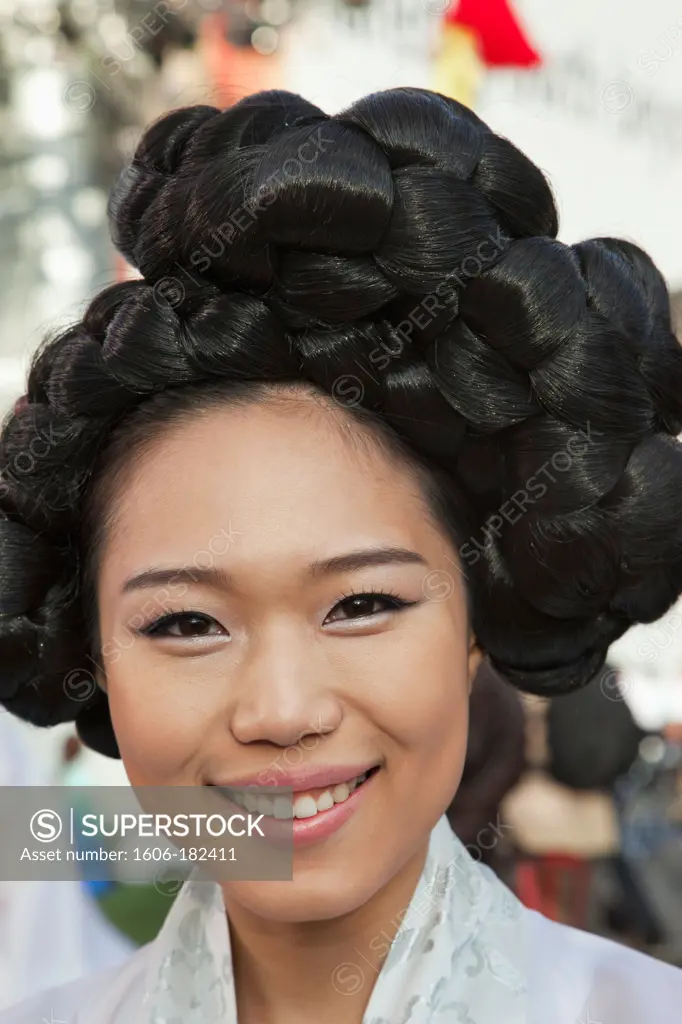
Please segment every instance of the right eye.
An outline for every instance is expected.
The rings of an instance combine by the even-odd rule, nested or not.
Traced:
[[[138,629],[138,633],[151,637],[191,638],[210,635],[220,635],[226,633],[218,622],[210,616],[194,612],[179,612],[165,615]],[[219,632],[211,632],[211,626],[216,626]]]

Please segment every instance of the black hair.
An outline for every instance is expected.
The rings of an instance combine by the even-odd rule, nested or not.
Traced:
[[[624,697],[620,672],[607,664],[588,685],[569,695],[550,701],[547,716],[547,738],[549,753],[548,772],[558,782],[575,790],[611,789],[619,778],[627,773],[638,757],[640,745],[647,733],[637,724]]]
[[[672,332],[667,288],[648,256],[632,243],[602,237],[570,246],[557,242],[557,214],[550,187],[540,169],[463,105],[427,90],[400,88],[371,95],[331,118],[299,96],[278,90],[249,96],[226,111],[201,105],[171,112],[148,129],[111,195],[112,239],[143,277],[117,284],[96,295],[79,323],[45,344],[32,361],[26,398],[4,422],[0,462],[0,699],[9,710],[42,726],[73,719],[85,743],[116,756],[106,694],[98,688],[76,701],[69,681],[99,657],[86,623],[92,610],[86,567],[98,527],[92,512],[116,451],[132,450],[130,435],[216,396],[242,398],[294,383],[330,397],[409,457],[433,484],[432,497],[456,534],[477,640],[497,670],[526,692],[552,695],[581,687],[600,670],[610,644],[634,622],[658,619],[682,590],[682,454],[676,436],[682,429],[682,350]]]

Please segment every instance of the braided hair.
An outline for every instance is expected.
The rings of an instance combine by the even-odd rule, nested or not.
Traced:
[[[84,742],[106,754],[118,755],[105,693],[99,687],[78,700],[64,682],[98,658],[87,569],[104,511],[93,516],[93,496],[135,421],[151,432],[166,403],[201,401],[202,395],[295,382],[327,394],[392,437],[438,484],[447,514],[457,499],[459,553],[476,639],[496,669],[523,690],[548,696],[579,688],[599,672],[610,644],[632,624],[661,617],[682,589],[682,454],[676,436],[682,429],[682,350],[671,330],[668,290],[650,259],[635,244],[602,237],[570,246],[557,242],[557,213],[550,188],[540,169],[463,105],[427,90],[399,88],[368,96],[334,117],[285,90],[256,93],[224,111],[204,105],[173,111],[149,128],[111,195],[110,218],[114,243],[142,277],[108,287],[93,299],[80,322],[44,344],[31,363],[27,393],[3,424],[0,457],[0,700],[11,712],[42,726],[73,719]]]

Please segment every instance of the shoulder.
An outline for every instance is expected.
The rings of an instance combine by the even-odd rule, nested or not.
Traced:
[[[152,944],[147,944],[136,951],[121,965],[43,992],[36,996],[0,1012],[0,1024],[34,1024],[43,1020],[63,1024],[127,1024],[133,1019],[132,1007],[139,1007],[144,994],[146,972]]]
[[[545,1005],[570,1005],[574,1020],[614,1022],[621,1024],[649,1024],[654,1020],[668,1020],[673,1010],[677,1011],[682,1004],[682,971],[678,968],[615,942],[552,921],[535,912],[527,912],[531,930],[532,970],[535,990],[544,992]]]

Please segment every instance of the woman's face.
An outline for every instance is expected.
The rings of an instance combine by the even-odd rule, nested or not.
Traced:
[[[338,917],[365,903],[426,847],[428,836],[459,784],[466,747],[469,686],[479,657],[468,636],[465,593],[452,542],[430,517],[410,470],[383,453],[332,400],[301,390],[274,402],[214,408],[171,428],[136,459],[114,504],[114,525],[103,547],[98,588],[103,663],[113,723],[125,767],[133,786],[230,784],[250,776],[271,785],[302,766],[354,776],[367,767],[378,769],[353,795],[342,824],[324,836],[313,816],[295,819],[311,836],[295,846],[293,882],[230,882],[230,898],[262,917],[293,922]],[[171,570],[173,581],[146,580],[124,589],[127,580],[153,569]],[[346,803],[332,785],[315,787],[307,794],[324,809],[331,795]],[[143,631],[169,614],[177,614],[147,636]]]

